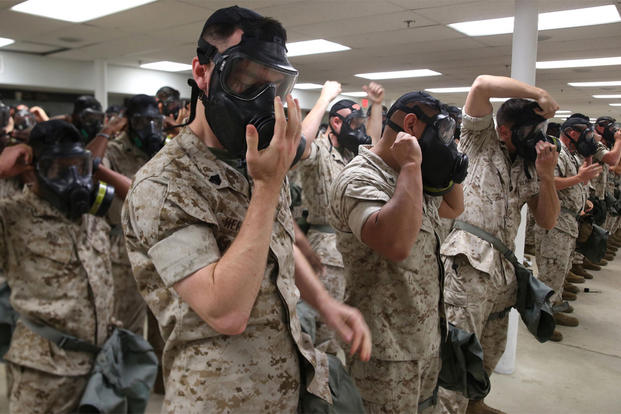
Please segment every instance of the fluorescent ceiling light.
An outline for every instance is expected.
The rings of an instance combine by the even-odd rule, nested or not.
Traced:
[[[74,0],[28,0],[13,6],[11,10],[24,13],[31,14],[48,18],[78,23],[95,19],[156,1],[157,0],[104,0],[96,1]]]
[[[608,94],[606,95],[593,95],[593,98],[602,99],[617,99],[621,98],[621,94]]]
[[[570,114],[573,112],[569,110],[558,110],[554,113],[557,115],[564,114]]]
[[[0,47],[3,47],[14,43],[14,40],[12,39],[0,37]]]
[[[614,5],[601,6],[544,13],[538,14],[538,30],[542,31],[547,30],[574,27],[595,25],[618,22],[621,21],[621,17],[618,11]],[[447,25],[450,27],[469,36],[483,36],[512,33],[514,25],[514,17],[505,17],[501,18],[454,23]]]
[[[490,102],[504,102],[510,99],[511,98],[490,98]]]
[[[305,90],[318,89],[322,89],[323,87],[323,85],[314,83],[296,83],[294,87],[296,89]]]
[[[392,71],[387,72],[383,72],[365,73],[357,74],[354,76],[372,80],[395,79],[403,78],[422,77],[437,76],[441,75],[441,73],[428,69],[418,69],[414,70]]]
[[[613,103],[608,105],[613,106],[617,107],[615,106],[621,106],[621,103]]]
[[[608,57],[604,58],[578,59],[570,60],[548,61],[536,62],[536,68],[539,69],[570,68],[579,67],[606,66],[617,65],[621,65],[621,57]]]
[[[298,42],[288,43],[286,45],[288,51],[286,56],[290,57],[306,55],[335,52],[347,50],[351,50],[349,47],[322,39],[317,39],[313,40],[303,41]]]
[[[341,95],[353,97],[366,97],[367,95],[367,93],[363,91],[359,92],[350,92],[342,93]]]
[[[572,82],[568,83],[568,85],[576,87],[591,87],[612,86],[621,86],[621,81],[597,81],[595,82]]]
[[[165,71],[172,72],[186,71],[192,69],[192,65],[187,64],[168,61],[160,61],[146,64],[141,64],[140,67],[146,69]]]
[[[471,87],[469,86],[466,86],[462,87],[457,87],[435,88],[429,88],[424,90],[433,93],[460,93],[469,92],[469,91]]]

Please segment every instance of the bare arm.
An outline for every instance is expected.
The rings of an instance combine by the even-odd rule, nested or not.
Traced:
[[[605,154],[602,158],[602,162],[604,162],[610,166],[614,167],[618,164],[621,157],[621,130],[619,130],[614,134],[615,142],[613,148]]]
[[[321,121],[330,103],[335,97],[339,95],[341,91],[341,87],[340,83],[333,81],[326,81],[323,87],[319,98],[311,110],[307,115],[302,122],[302,134],[306,140],[306,147],[302,156],[301,159],[305,159],[310,156],[311,148],[311,144],[314,140],[318,132]]]
[[[361,238],[364,243],[383,256],[392,261],[403,261],[409,254],[411,249],[417,238],[422,221],[422,203],[423,199],[421,166],[422,158],[417,140],[410,135],[400,132],[391,149],[400,164],[400,170],[394,195],[382,208],[369,216],[362,228]]]
[[[94,178],[105,182],[111,185],[115,188],[115,196],[124,201],[131,186],[132,180],[129,178],[106,167],[104,165],[100,165],[94,175]]]
[[[33,155],[31,147],[25,144],[19,144],[11,146],[5,147],[0,154],[0,179],[17,176],[25,172],[34,170],[32,163],[32,159]]]
[[[363,86],[363,90],[367,92],[369,99],[373,104],[367,126],[367,131],[372,140],[372,145],[376,145],[381,137],[382,127],[382,106],[384,95],[384,88],[379,83],[372,82],[368,85]]]
[[[545,90],[532,86],[520,81],[507,77],[484,75],[480,75],[475,80],[468,94],[464,108],[466,114],[475,117],[482,117],[492,112],[493,108],[490,102],[490,97],[525,98],[535,99],[543,110],[538,113],[546,118],[551,118],[558,108],[557,104]]]
[[[265,272],[268,252],[280,190],[285,176],[294,157],[300,135],[300,114],[299,103],[289,96],[287,100],[289,111],[289,121],[285,120],[283,106],[278,96],[274,102],[276,121],[274,136],[268,148],[258,152],[258,133],[252,125],[246,126],[246,137],[248,145],[247,158],[248,172],[254,180],[255,186],[245,217],[239,232],[230,246],[218,261],[203,268],[175,284],[174,288],[185,302],[207,323],[214,329],[222,334],[233,335],[242,333],[245,329]]]
[[[539,194],[528,201],[528,205],[532,212],[537,224],[546,229],[552,229],[556,223],[560,209],[560,205],[555,184],[554,169],[558,159],[558,154],[554,145],[540,141],[536,144],[537,158],[535,164],[538,176],[540,180],[540,187]]]
[[[296,285],[300,291],[301,298],[318,311],[324,321],[341,336],[344,341],[351,344],[350,355],[353,355],[360,350],[360,359],[366,361],[370,358],[371,350],[371,334],[360,312],[356,309],[340,303],[331,297],[313,271],[310,264],[300,250],[294,245],[295,273]]]
[[[443,200],[438,210],[439,216],[445,218],[451,218],[453,219],[459,217],[463,213],[464,209],[463,187],[462,184],[455,184],[451,190],[443,196]]]
[[[557,190],[562,190],[569,187],[576,185],[580,183],[586,183],[593,178],[597,177],[602,171],[602,167],[598,164],[592,164],[588,165],[585,161],[580,168],[577,175],[569,177],[555,177],[554,180],[555,186]]]
[[[296,247],[302,252],[306,259],[312,267],[315,272],[319,275],[323,275],[325,272],[325,268],[319,257],[316,252],[312,248],[308,239],[302,230],[294,220],[294,225],[295,243]]]
[[[117,133],[123,130],[127,124],[127,118],[123,117],[113,117],[105,127],[91,140],[87,146],[87,148],[93,155],[93,157],[98,157],[103,158],[107,148],[108,141]]]

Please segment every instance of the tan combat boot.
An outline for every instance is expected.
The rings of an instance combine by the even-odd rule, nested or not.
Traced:
[[[497,409],[495,409],[486,405],[483,400],[474,401],[476,400],[470,400],[467,407],[466,414],[506,414],[505,412]]]
[[[585,257],[583,261],[583,267],[584,269],[593,270],[597,270],[595,271],[601,270],[601,266],[598,265],[593,263],[588,259]]]
[[[576,286],[568,282],[565,282],[563,286],[563,290],[566,291],[576,294],[579,292],[579,288]]]
[[[594,277],[583,268],[582,264],[574,264],[571,269],[571,272],[575,274],[576,275],[581,276],[585,278],[591,279]]]
[[[566,301],[574,301],[577,299],[577,295],[573,293],[566,291],[565,290],[562,294],[562,299]]]
[[[577,284],[585,283],[585,278],[581,276],[579,276],[575,274],[571,271],[570,270],[566,276],[565,281],[571,283],[579,283]]]
[[[551,335],[550,340],[554,342],[558,342],[562,341],[563,337],[561,333],[557,330],[555,329],[553,332],[552,337]]]
[[[576,318],[568,315],[564,313],[554,313],[554,319],[557,325],[572,327],[575,327],[579,325],[579,320]]]

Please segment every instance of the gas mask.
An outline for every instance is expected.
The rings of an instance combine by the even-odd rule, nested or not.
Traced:
[[[3,130],[8,124],[10,116],[10,108],[4,104],[5,103],[0,102],[0,130]]]
[[[463,183],[467,175],[468,163],[468,156],[458,151],[457,146],[454,140],[456,124],[453,118],[443,111],[431,117],[427,116],[418,106],[409,107],[403,104],[395,104],[387,114],[387,125],[397,132],[404,131],[401,127],[391,120],[393,113],[397,110],[407,113],[414,113],[421,121],[425,122],[426,127],[418,141],[422,154],[422,162],[421,169],[423,184],[423,191],[427,194],[433,196],[440,196],[450,191],[455,184]]]
[[[18,143],[27,143],[29,138],[30,133],[36,124],[36,120],[34,114],[25,109],[21,109],[16,112],[13,117],[14,121],[14,128],[12,132],[12,138],[11,143],[15,144]]]
[[[97,134],[102,129],[105,113],[92,108],[86,108],[76,115],[75,124],[82,136],[85,143],[90,142]]]
[[[165,144],[166,138],[163,132],[163,118],[161,114],[153,112],[147,112],[145,113],[136,113],[131,115],[129,119],[129,129],[130,137],[133,143],[150,157],[154,156]]]
[[[588,120],[577,117],[573,118],[569,117],[563,124],[562,129],[564,133],[573,143],[578,153],[584,157],[588,157],[594,155],[597,151],[598,145],[594,137],[594,130],[592,125]],[[573,140],[568,134],[567,128],[580,133],[580,135],[577,140]]]
[[[72,220],[76,219],[87,213],[99,216],[105,215],[111,204],[114,197],[114,188],[102,182],[94,183],[92,177],[92,160],[90,152],[83,149],[82,145],[77,143],[49,147],[35,160],[35,168],[39,183],[39,190],[43,198]]]
[[[339,146],[347,149],[357,155],[359,146],[371,144],[372,140],[366,133],[366,129],[365,124],[366,118],[360,109],[357,110],[350,106],[351,112],[346,118],[337,113],[335,115],[343,121],[341,124],[340,132],[336,135]]]
[[[162,114],[166,116],[172,115],[174,119],[177,119],[181,105],[180,100],[172,96],[168,96],[164,101],[161,101],[162,105]]]
[[[615,141],[614,136],[618,129],[616,128],[615,124],[616,120],[614,118],[607,116],[603,117],[599,117],[597,121],[597,125],[603,129],[602,135],[602,139],[604,143],[609,149],[613,146]]]
[[[536,144],[540,141],[548,142],[554,144],[556,147],[558,153],[561,147],[560,142],[557,138],[546,134],[547,128],[547,121],[545,120],[538,123],[517,125],[511,129],[512,133],[511,139],[513,144],[516,148],[517,153],[525,160],[529,162],[535,162],[537,157]]]
[[[277,95],[284,101],[293,88],[298,74],[297,70],[291,66],[286,56],[286,49],[283,42],[279,39],[269,42],[244,35],[240,44],[234,46],[221,53],[213,52],[212,58],[206,56],[200,45],[212,46],[200,39],[198,54],[201,65],[212,59],[214,63],[214,69],[211,75],[208,94],[200,93],[200,97],[205,109],[205,116],[216,137],[231,156],[244,159],[246,152],[246,125],[251,124],[256,128],[259,136],[259,150],[266,148],[273,137],[275,121],[273,101]]]

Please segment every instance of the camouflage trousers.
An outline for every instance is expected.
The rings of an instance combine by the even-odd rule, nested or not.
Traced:
[[[572,260],[572,254],[575,248],[576,239],[570,235],[555,228],[547,230],[538,227],[536,233],[536,258],[538,270],[538,279],[554,290],[554,294],[551,299],[551,303],[558,303],[562,302],[561,296],[566,275],[571,267]]]
[[[384,413],[415,413],[419,412],[427,414],[438,412],[439,404],[432,405],[421,411],[418,411],[418,405],[424,401],[434,396],[441,363],[439,351],[425,359],[410,361],[386,361],[373,358],[367,362],[352,359],[350,372],[361,394],[367,414]]]
[[[8,362],[7,368],[11,381],[9,395],[9,412],[13,414],[46,414],[51,413],[58,414],[75,412],[87,383],[90,375],[76,376],[58,376]]]
[[[517,285],[515,278],[511,278],[509,284],[504,280],[497,280],[488,274],[472,267],[465,256],[461,255],[454,257],[444,257],[444,264],[446,275],[444,292],[446,315],[448,321],[463,329],[476,334],[482,346],[484,354],[484,367],[489,376],[497,364],[505,349],[507,334],[509,312],[503,312],[516,303]],[[468,399],[461,394],[440,388],[439,393],[440,405],[443,413],[465,413],[468,405]]]
[[[316,332],[315,345],[317,349],[338,356],[341,360],[344,355],[341,342],[336,333],[321,320],[321,318],[317,318],[316,323]],[[325,274],[320,278],[326,288],[332,297],[342,303],[344,299],[344,282],[344,269],[339,267],[329,265],[325,265]],[[346,363],[342,360],[344,364]]]
[[[118,263],[112,263],[112,272],[114,284],[114,317],[123,323],[123,327],[139,335],[143,335],[146,312],[146,303],[138,291],[135,279],[134,279],[131,267],[132,266]]]

